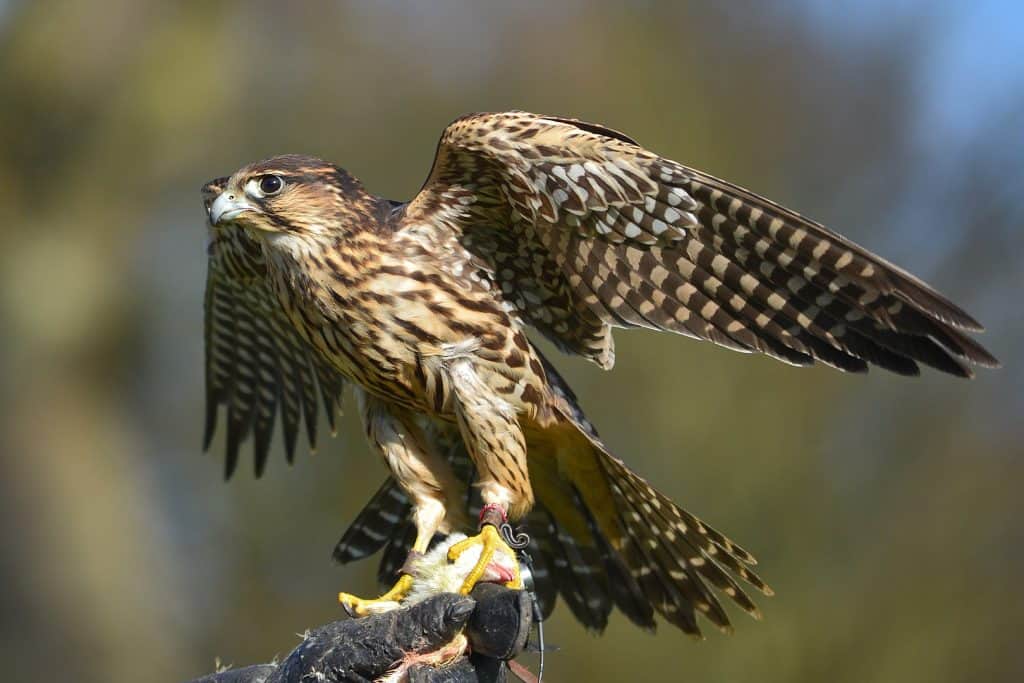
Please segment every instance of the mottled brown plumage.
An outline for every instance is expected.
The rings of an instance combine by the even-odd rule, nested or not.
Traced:
[[[319,400],[331,417],[345,383],[353,385],[370,442],[383,454],[393,474],[335,551],[341,561],[353,560],[386,545],[385,563],[393,567],[409,546],[421,553],[436,533],[460,529],[480,504],[496,505],[530,526],[538,590],[548,609],[559,592],[584,624],[601,630],[614,604],[640,625],[652,626],[655,611],[687,632],[698,634],[697,612],[726,629],[730,621],[709,585],[755,616],[757,609],[735,579],[771,592],[750,569],[752,556],[657,492],[605,448],[558,373],[529,342],[524,329],[532,326],[564,350],[610,368],[614,361],[611,327],[645,327],[679,333],[742,351],[758,351],[798,366],[820,361],[846,371],[864,371],[871,363],[902,374],[917,374],[919,362],[959,376],[971,376],[971,365],[995,366],[997,361],[965,333],[982,329],[970,316],[913,276],[807,219],[740,188],[649,152],[619,132],[577,121],[514,112],[463,116],[444,131],[429,178],[414,200],[403,205],[373,196],[345,171],[312,157],[284,156],[258,162],[203,188],[211,226],[207,329],[208,443],[221,405],[227,409],[227,474],[234,470],[241,441],[254,435],[257,475],[264,465],[276,414],[280,412],[289,460],[303,420],[312,446]]]

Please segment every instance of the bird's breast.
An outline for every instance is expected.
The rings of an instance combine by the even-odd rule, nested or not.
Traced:
[[[473,277],[467,264],[450,262],[453,256],[428,258],[412,256],[405,251],[356,260],[337,253],[324,257],[322,268],[308,279],[308,293],[294,286],[281,288],[291,320],[304,330],[304,336],[331,365],[372,394],[420,412],[447,418],[455,415],[450,388],[437,358],[452,348],[470,348],[482,378],[518,408],[535,413],[533,402],[541,401],[542,374],[523,333],[494,294],[489,282]]]

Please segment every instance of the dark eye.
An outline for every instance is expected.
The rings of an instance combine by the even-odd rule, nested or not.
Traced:
[[[280,176],[271,174],[261,176],[258,181],[258,186],[261,192],[266,196],[277,194],[284,188],[284,181]]]

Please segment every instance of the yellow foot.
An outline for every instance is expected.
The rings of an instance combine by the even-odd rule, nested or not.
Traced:
[[[484,524],[477,536],[467,538],[451,546],[448,552],[448,560],[453,563],[457,561],[461,555],[474,548],[479,547],[480,556],[476,563],[467,575],[460,589],[460,594],[468,595],[484,575],[496,552],[499,551],[511,558],[512,576],[504,585],[509,588],[516,589],[522,589],[523,585],[518,563],[515,559],[515,553],[504,541],[496,528],[490,524]]]
[[[413,577],[408,574],[403,574],[392,588],[376,599],[363,599],[344,592],[339,594],[339,601],[350,616],[359,617],[387,612],[398,608],[401,600],[408,594],[413,582]]]

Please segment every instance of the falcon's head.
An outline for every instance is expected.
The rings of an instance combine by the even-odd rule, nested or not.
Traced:
[[[306,237],[334,236],[357,221],[363,223],[374,215],[373,208],[376,203],[363,189],[359,181],[339,167],[316,158],[298,155],[283,155],[247,165],[229,177],[212,180],[203,187],[203,197],[210,225],[215,228],[240,227],[248,229],[253,235],[268,238],[275,235],[286,235]]]

